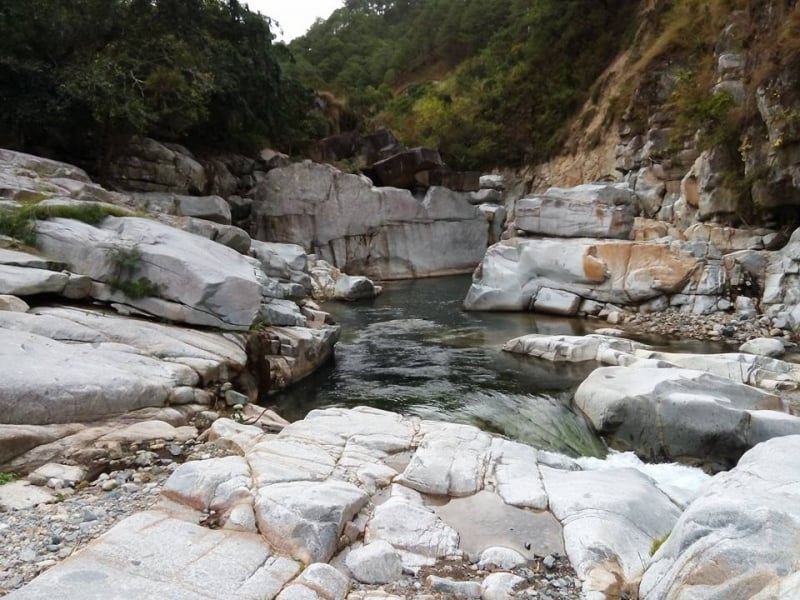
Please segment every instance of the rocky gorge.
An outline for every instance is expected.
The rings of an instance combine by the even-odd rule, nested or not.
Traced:
[[[258,160],[227,156],[201,164],[188,150],[143,140],[114,173],[129,189],[115,192],[95,184],[76,166],[2,150],[0,218],[6,233],[1,250],[0,470],[26,477],[0,486],[1,532],[14,546],[2,559],[2,589],[12,597],[325,598],[459,597],[490,598],[791,598],[796,592],[797,470],[790,459],[800,439],[796,396],[800,374],[794,363],[780,359],[794,340],[793,295],[786,278],[764,278],[794,263],[794,235],[699,225],[671,238],[641,239],[653,226],[638,221],[640,197],[625,184],[588,184],[513,200],[502,177],[483,177],[478,191],[460,192],[434,186],[421,193],[382,187],[332,167],[263,153]],[[370,407],[318,409],[291,424],[267,408],[270,395],[301,380],[331,357],[341,330],[318,303],[324,299],[365,300],[379,294],[382,281],[471,271],[481,260],[465,303],[472,310],[523,310],[585,317],[624,328],[585,336],[526,335],[507,342],[504,350],[546,361],[595,364],[568,403],[616,450],[605,459],[562,455],[479,429]],[[671,308],[690,319],[721,312],[720,339],[753,339],[737,353],[682,354],[628,339],[639,320]],[[725,332],[757,314],[767,321]],[[508,208],[508,239],[496,241]],[[36,542],[16,535],[24,526]]]

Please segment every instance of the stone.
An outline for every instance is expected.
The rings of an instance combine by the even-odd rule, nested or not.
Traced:
[[[33,485],[27,481],[14,481],[0,485],[0,510],[21,510],[31,508],[39,504],[53,501],[54,495],[48,488]]]
[[[329,166],[308,162],[270,171],[254,192],[253,217],[253,232],[256,239],[298,244],[350,275],[364,275],[373,279],[386,280],[470,272],[480,260],[488,241],[488,225],[479,210],[468,203],[467,195],[438,188],[430,188],[424,198],[416,198],[409,191],[392,188],[375,188],[363,177],[343,173]]]
[[[480,188],[483,189],[496,190],[501,191],[505,189],[506,184],[505,177],[501,175],[489,174],[487,175],[482,175],[479,180]]]
[[[67,484],[72,486],[77,483],[82,481],[86,478],[87,470],[83,467],[75,465],[65,465],[57,463],[48,463],[38,468],[28,475],[28,480],[37,485],[42,485],[42,483],[35,483],[34,479],[40,482],[51,478],[55,478],[62,481]]]
[[[478,205],[486,203],[493,204],[497,204],[501,202],[502,194],[499,190],[491,189],[482,189],[478,191],[470,193],[470,202],[475,205]]]
[[[244,496],[249,496],[251,476],[249,465],[243,457],[231,456],[200,461],[191,461],[181,464],[172,474],[164,485],[162,495],[169,499],[186,505],[196,510],[205,511],[212,509],[220,513],[226,512]]]
[[[583,591],[608,593],[613,589],[609,584],[618,585],[636,581],[642,574],[654,539],[659,539],[671,531],[680,514],[678,507],[662,492],[658,489],[652,479],[634,469],[612,469],[600,471],[561,471],[543,467],[541,471],[550,501],[550,509],[564,527],[564,542],[567,554],[579,577],[584,580]]]
[[[329,560],[334,554],[345,525],[368,502],[368,496],[358,488],[348,483],[333,480],[324,482],[302,481],[275,484],[262,487],[257,492],[255,507],[259,530],[271,546],[307,564]]]
[[[697,249],[680,242],[664,240],[647,242],[577,239],[530,239],[517,238],[499,242],[488,249],[482,263],[474,272],[473,281],[464,303],[466,310],[528,310],[541,287],[576,295],[582,298],[619,305],[637,305],[661,295],[679,293],[699,272],[704,259],[696,256]]]
[[[224,225],[231,225],[231,210],[227,202],[219,196],[193,196],[170,193],[138,193],[129,195],[128,205],[136,209],[156,213],[196,218],[215,222]]]
[[[795,538],[800,525],[800,496],[797,485],[800,475],[795,457],[800,445],[800,436],[795,435],[774,439],[758,445],[743,455],[734,469],[716,476],[705,486],[700,497],[691,504],[676,523],[669,536],[652,559],[642,579],[639,597],[648,600],[671,597],[716,598],[792,598],[797,585],[796,564],[800,557]],[[779,589],[789,594],[776,593]]]
[[[491,441],[491,437],[472,426],[437,423],[425,436],[405,470],[397,481],[422,493],[455,497],[471,495],[481,490],[487,455]]]
[[[372,164],[366,172],[376,185],[383,186],[401,188],[411,187],[415,181],[414,176],[417,172],[425,171],[444,166],[437,150],[428,148],[418,147],[401,152]]]
[[[524,198],[517,202],[515,221],[518,228],[528,233],[536,235],[579,238],[580,237],[629,239],[633,227],[635,215],[632,191],[625,187],[603,184],[584,184],[572,189],[551,188],[543,195]]]
[[[485,570],[494,568],[508,571],[527,563],[527,559],[513,549],[502,547],[491,547],[482,552],[477,564],[479,569]]]
[[[715,461],[727,465],[738,460],[742,453],[770,435],[783,435],[800,432],[800,419],[774,411],[783,411],[783,405],[778,397],[745,385],[702,371],[683,369],[605,367],[593,371],[575,392],[575,403],[600,433],[609,437],[613,445],[632,450],[649,459],[689,459]],[[780,416],[777,422],[771,415]]]
[[[458,581],[433,575],[429,575],[426,579],[426,586],[433,592],[439,592],[453,595],[457,598],[471,598],[476,599],[481,598],[482,588],[480,583],[472,581]]]
[[[553,314],[564,316],[574,316],[578,311],[583,299],[576,294],[560,290],[557,290],[545,287],[541,287],[532,300],[532,311]]]
[[[0,311],[27,312],[30,307],[26,302],[16,296],[10,295],[0,294]]]
[[[513,597],[515,588],[527,580],[517,575],[510,573],[492,573],[483,580],[482,585],[482,593],[480,597],[484,600],[506,600]]]
[[[781,357],[787,351],[782,340],[773,338],[755,338],[746,342],[739,347],[739,351],[741,352],[770,357]]]
[[[120,150],[109,166],[109,174],[114,183],[123,189],[148,192],[155,191],[182,194],[203,192],[208,184],[204,168],[184,149],[174,149],[148,138],[133,137],[124,149]]]
[[[492,442],[491,453],[491,463],[494,468],[491,474],[487,473],[487,480],[493,479],[497,494],[509,505],[537,510],[546,510],[548,502],[547,497],[538,467],[539,452],[534,448],[523,444],[494,438]]]
[[[310,565],[295,579],[294,583],[300,584],[315,591],[328,600],[345,600],[349,586],[349,579],[332,566],[324,563],[315,563]]]
[[[447,525],[429,508],[424,505],[421,497],[418,493],[393,483],[389,499],[376,507],[365,532],[365,543],[369,544],[379,540],[384,540],[393,546],[400,555],[404,568],[413,568],[425,565],[434,565],[437,560],[457,554],[459,539],[457,532]]]
[[[342,300],[351,301],[375,297],[376,295],[376,289],[373,282],[368,278],[361,276],[350,276],[341,274],[337,279],[334,290],[334,298]]]
[[[61,294],[68,282],[70,276],[65,273],[0,264],[0,294],[14,296],[30,296],[40,294]]]
[[[399,579],[402,573],[402,564],[399,556],[392,546],[387,541],[379,540],[350,551],[344,562],[354,578],[362,583],[373,584],[382,584],[391,583]]]
[[[108,217],[96,227],[75,220],[56,219],[40,222],[37,229],[37,242],[42,250],[67,262],[72,270],[89,276],[96,281],[111,283],[121,275],[113,267],[115,256],[125,252],[135,258],[135,264],[125,268],[132,272],[121,274],[130,278],[145,278],[153,287],[154,294],[140,299],[131,298],[120,291],[93,288],[93,295],[99,299],[122,302],[156,315],[172,320],[227,329],[247,329],[256,317],[261,299],[261,285],[251,264],[238,252],[205,239],[147,219]]]

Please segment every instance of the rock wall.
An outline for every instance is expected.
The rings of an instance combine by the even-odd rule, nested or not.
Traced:
[[[300,244],[336,267],[352,274],[363,274],[373,278],[389,280],[470,272],[480,260],[488,243],[488,223],[481,211],[470,203],[470,194],[453,192],[444,188],[431,187],[423,198],[416,197],[408,191],[394,188],[375,188],[366,178],[343,173],[331,167],[306,161],[270,171],[253,193],[253,235],[258,239]]]

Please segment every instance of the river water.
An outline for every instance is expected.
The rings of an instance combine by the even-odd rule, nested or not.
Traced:
[[[573,391],[595,365],[565,365],[501,352],[502,345],[511,338],[528,333],[569,334],[579,335],[590,332],[584,322],[523,313],[466,313],[460,308],[470,284],[469,275],[388,283],[377,299],[353,303],[330,303],[324,307],[342,327],[342,337],[336,348],[334,361],[304,381],[274,398],[278,413],[291,420],[302,419],[310,410],[321,407],[366,405],[420,417],[474,424],[485,430],[538,446],[573,455],[603,456],[605,449],[581,416],[574,413],[570,406]]]

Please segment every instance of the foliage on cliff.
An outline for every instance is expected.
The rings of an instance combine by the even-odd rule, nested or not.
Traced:
[[[305,116],[314,99],[310,89],[284,76],[280,64],[282,48],[272,44],[271,22],[235,0],[4,0],[0,6],[0,143],[27,150],[44,151],[74,157],[107,154],[117,140],[131,134],[144,134],[164,140],[180,140],[227,149],[256,147],[268,140],[275,144],[301,138],[308,123]]]
[[[310,84],[347,98],[351,109],[364,115],[374,125],[389,125],[406,144],[437,144],[452,165],[466,167],[525,164],[546,158],[560,147],[567,123],[590,94],[592,84],[625,42],[633,28],[639,0],[600,1],[596,0],[349,0],[326,21],[318,21],[306,35],[290,44],[298,61],[297,72]]]

